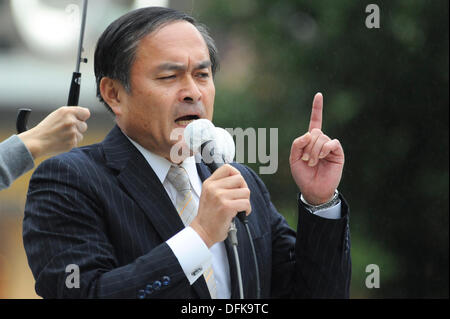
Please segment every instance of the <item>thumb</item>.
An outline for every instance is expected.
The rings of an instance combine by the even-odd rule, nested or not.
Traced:
[[[76,106],[77,107],[72,107],[73,109],[74,114],[78,120],[85,121],[90,117],[90,113],[89,109],[84,107]]]
[[[289,160],[291,165],[295,162],[300,159],[303,153],[304,148],[310,143],[311,139],[311,134],[308,132],[302,136],[295,139],[292,145],[291,150],[290,156]]]

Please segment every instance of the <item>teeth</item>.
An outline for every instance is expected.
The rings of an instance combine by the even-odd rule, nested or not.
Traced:
[[[182,125],[182,126],[187,125],[193,121],[194,120],[179,120],[178,119],[177,124]]]

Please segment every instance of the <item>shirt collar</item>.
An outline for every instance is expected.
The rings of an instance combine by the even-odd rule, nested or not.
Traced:
[[[166,159],[162,157],[151,152],[136,142],[125,134],[124,134],[130,141],[140,152],[144,157],[152,168],[160,181],[163,184],[167,176],[169,170],[172,163]],[[199,197],[201,193],[201,181],[197,171],[195,155],[185,159],[180,165],[186,170],[191,184],[193,189]]]

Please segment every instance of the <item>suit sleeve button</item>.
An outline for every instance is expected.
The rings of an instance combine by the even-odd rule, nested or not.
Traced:
[[[151,294],[153,292],[153,288],[151,284],[147,284],[149,285],[146,285],[145,289],[145,293],[147,294]]]
[[[168,286],[170,283],[170,277],[168,276],[163,276],[162,281],[162,285],[164,286]]]
[[[157,280],[157,282],[156,280],[153,284],[153,288],[154,290],[158,290],[160,289],[162,284],[161,283],[161,282]]]
[[[138,298],[141,299],[145,299],[146,295],[145,291],[141,289],[141,290],[138,291]]]

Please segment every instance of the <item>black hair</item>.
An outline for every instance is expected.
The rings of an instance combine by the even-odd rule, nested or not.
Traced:
[[[141,39],[163,25],[175,21],[186,21],[194,25],[203,37],[208,48],[211,62],[213,76],[218,68],[218,52],[214,41],[203,24],[198,23],[194,18],[182,12],[173,9],[162,7],[147,7],[134,10],[120,17],[111,23],[102,34],[97,43],[94,58],[94,67],[97,89],[97,96],[110,112],[113,113],[110,107],[103,99],[100,92],[100,82],[103,77],[107,77],[118,80],[124,87],[129,94],[131,92],[130,75],[130,70],[135,58],[136,50]]]

